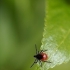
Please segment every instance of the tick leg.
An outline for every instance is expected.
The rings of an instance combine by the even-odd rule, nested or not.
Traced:
[[[51,63],[53,62],[48,61],[44,61],[44,62]]]
[[[43,62],[39,61],[40,66],[42,67],[42,63]]]
[[[39,50],[38,53],[39,55]]]
[[[33,64],[32,64],[30,68],[36,63],[39,61],[36,59],[35,60]]]
[[[35,43],[36,54],[38,54],[37,47]]]
[[[43,52],[48,51],[46,50],[41,50],[40,53]]]

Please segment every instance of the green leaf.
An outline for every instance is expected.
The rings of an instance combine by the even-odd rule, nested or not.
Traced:
[[[44,63],[42,68],[41,66],[41,69],[43,70],[47,70],[47,69],[55,67],[56,65],[60,65],[61,64],[69,61],[70,59],[70,7],[69,2],[70,4],[69,0],[54,0],[50,1],[52,0],[47,0],[46,3],[46,11],[45,26],[43,36],[41,49],[45,50],[49,50],[46,52],[48,56],[48,60],[46,60],[52,62],[50,63]]]

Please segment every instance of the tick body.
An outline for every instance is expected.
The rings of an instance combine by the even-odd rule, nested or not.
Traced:
[[[48,60],[48,55],[44,52],[48,50],[41,50],[40,53],[37,49],[36,45],[35,44],[36,54],[34,56],[35,60],[33,64],[32,63],[31,67],[36,63],[39,61],[41,68],[42,66],[42,62],[45,62],[52,63],[46,60]]]
[[[42,52],[40,53],[33,56],[38,60],[45,61],[48,59],[48,55],[45,53]]]

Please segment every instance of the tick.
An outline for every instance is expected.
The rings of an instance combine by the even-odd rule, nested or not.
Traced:
[[[34,56],[35,60],[33,64],[32,63],[31,67],[36,63],[39,61],[40,66],[42,67],[42,62],[43,62],[52,63],[46,60],[48,60],[48,55],[44,52],[48,50],[41,50],[40,53],[37,49],[37,47],[35,43],[36,54]]]

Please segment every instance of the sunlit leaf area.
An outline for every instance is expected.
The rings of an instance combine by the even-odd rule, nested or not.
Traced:
[[[70,61],[69,63],[70,57],[70,0],[51,0],[53,1],[49,0],[46,0],[46,13],[45,22],[45,26],[43,36],[41,49],[47,50],[46,49],[48,50],[44,53],[48,54],[48,58],[49,57],[47,61],[49,61],[52,63],[44,63],[42,67],[41,68],[40,66],[41,70],[49,70],[47,69],[52,70],[70,70],[70,66],[69,68],[70,64]],[[51,68],[53,69],[48,69]]]

